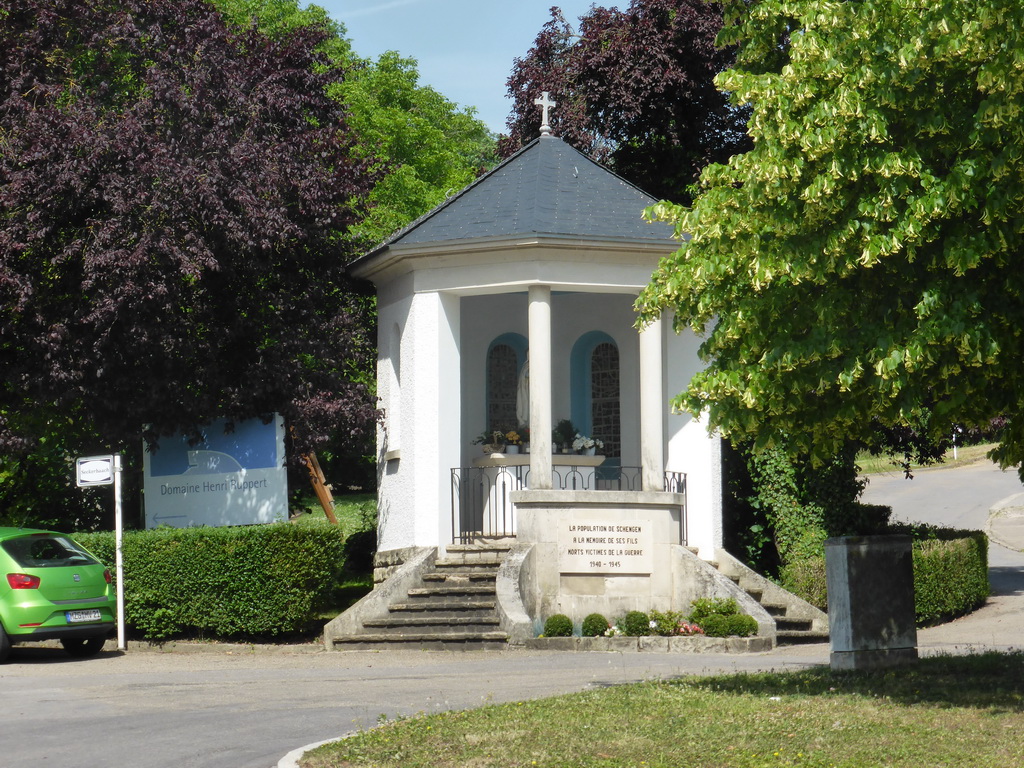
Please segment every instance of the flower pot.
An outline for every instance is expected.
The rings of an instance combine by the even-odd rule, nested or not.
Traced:
[[[505,448],[505,453],[510,455],[514,455],[519,453],[520,449],[520,445],[507,445]]]
[[[587,456],[592,456],[596,454],[596,445],[588,448],[584,448],[581,453]]]

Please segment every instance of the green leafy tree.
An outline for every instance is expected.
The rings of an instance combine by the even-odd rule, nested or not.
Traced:
[[[1019,417],[1024,367],[1020,341],[1024,324],[1024,271],[1021,260],[1024,219],[1024,27],[1019,0],[806,2],[727,0],[721,43],[739,46],[737,65],[716,80],[738,105],[749,106],[753,150],[705,170],[692,208],[661,202],[649,215],[672,223],[688,238],[679,251],[663,261],[637,303],[643,323],[671,310],[675,324],[707,335],[700,351],[709,364],[674,401],[679,408],[702,413],[736,443],[751,440],[822,460],[841,453],[848,439],[878,445],[876,426],[920,429],[932,442],[950,433],[954,425],[981,426],[1000,414],[1008,417],[996,455],[1006,465],[1024,460],[1024,420]]]
[[[213,0],[216,6],[237,26],[255,25],[263,33],[275,39],[307,25],[324,29],[329,33],[318,49],[327,56],[331,66],[345,73],[331,85],[328,93],[348,110],[347,123],[355,135],[358,149],[380,176],[368,199],[368,211],[351,233],[365,248],[381,241],[442,202],[447,196],[461,189],[497,162],[497,139],[475,115],[472,108],[462,109],[432,88],[420,85],[415,60],[390,50],[374,61],[357,56],[341,22],[330,19],[325,10],[315,5],[300,7],[297,0]]]
[[[448,196],[460,190],[497,162],[496,138],[470,110],[462,110],[434,89],[419,85],[415,61],[391,51],[380,56],[376,62],[364,62],[334,88],[334,95],[350,109],[349,122],[368,156],[381,159],[376,167],[383,175],[369,197],[370,209],[355,231],[369,242],[379,242],[442,202]]]

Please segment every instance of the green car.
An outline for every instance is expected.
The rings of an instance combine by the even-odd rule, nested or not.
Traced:
[[[115,629],[116,603],[110,571],[67,535],[55,532],[20,528],[0,527],[0,662],[5,660],[13,643],[58,639],[68,653],[77,658],[97,654]]]

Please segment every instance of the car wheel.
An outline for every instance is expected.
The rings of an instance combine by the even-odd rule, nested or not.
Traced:
[[[10,652],[11,644],[7,635],[1,624],[0,626],[0,663],[3,663],[7,658]]]
[[[100,636],[86,638],[76,638],[62,639],[61,643],[65,651],[74,658],[84,658],[96,655],[103,647],[105,643],[105,638]]]

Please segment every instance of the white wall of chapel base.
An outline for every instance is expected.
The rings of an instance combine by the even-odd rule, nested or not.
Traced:
[[[591,612],[599,612],[611,619],[631,610],[681,610],[687,606],[676,606],[673,548],[679,548],[681,495],[661,492],[641,493],[548,491],[521,491],[511,494],[518,514],[518,543],[534,547],[529,568],[523,570],[523,591],[532,594],[531,609],[538,622],[554,613],[564,613],[578,621]]]

